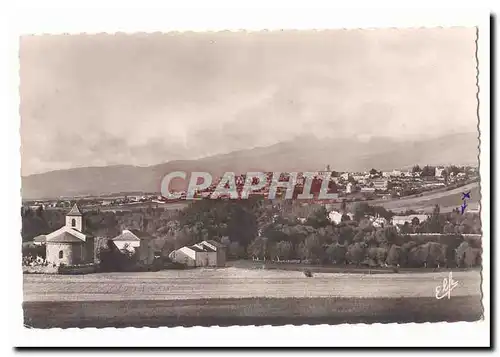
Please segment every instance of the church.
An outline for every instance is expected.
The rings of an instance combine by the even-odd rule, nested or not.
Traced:
[[[76,203],[67,214],[65,220],[65,225],[59,229],[47,235],[45,239],[46,249],[46,259],[49,264],[54,264],[58,266],[62,264],[67,265],[74,265],[90,263],[94,263],[94,238],[91,234],[87,234],[85,231],[83,214]]]

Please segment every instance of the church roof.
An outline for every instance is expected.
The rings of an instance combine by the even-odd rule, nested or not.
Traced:
[[[62,231],[64,232],[59,233],[49,240],[47,240],[47,243],[82,243],[85,241],[79,238],[67,231]]]
[[[76,203],[75,203],[73,207],[71,209],[67,214],[67,216],[81,216],[83,215],[80,209]]]
[[[65,226],[64,226],[59,229],[51,233],[46,235],[46,243],[55,242],[62,243],[81,242],[85,242],[87,238],[92,238],[92,235],[83,233],[75,229]]]

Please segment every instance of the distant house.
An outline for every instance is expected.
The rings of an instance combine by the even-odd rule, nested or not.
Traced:
[[[360,191],[363,193],[374,193],[376,189],[374,188],[376,187],[362,187]]]
[[[342,218],[343,214],[341,212],[335,211],[331,211],[328,216],[330,221],[336,223],[334,224],[338,224],[342,222]],[[347,213],[346,215],[352,220],[354,217],[355,216],[351,213]]]
[[[154,257],[154,249],[151,242],[154,238],[147,233],[139,230],[129,229],[124,229],[121,234],[112,239],[115,246],[121,251],[126,250],[130,252],[138,252],[138,262],[149,265],[153,263]]]
[[[90,234],[85,232],[83,214],[76,203],[66,216],[66,224],[59,229],[45,236],[46,252],[46,262],[60,266],[61,264],[70,265],[89,263],[94,262],[94,237]],[[39,235],[38,240],[43,240]]]
[[[170,253],[169,258],[174,262],[185,264],[186,266],[193,267],[223,267],[226,263],[226,257],[225,246],[222,244],[211,240],[207,240],[191,246],[185,246]]]
[[[435,177],[439,177],[443,176],[443,171],[445,170],[444,167],[436,167],[435,170]]]
[[[346,181],[348,180],[350,175],[349,174],[348,172],[344,172],[346,173],[342,173],[340,176],[340,178],[341,178]]]
[[[338,224],[340,223],[342,218],[342,214],[339,212],[335,211],[331,211],[328,216],[330,221],[336,223],[334,224]]]
[[[372,226],[378,228],[386,226],[388,222],[387,221],[384,217],[371,217],[370,220],[372,222]]]
[[[386,179],[382,179],[380,180],[374,180],[373,183],[373,187],[377,190],[386,190],[388,186],[388,180]]]
[[[426,215],[420,214],[412,214],[414,215],[398,216],[393,216],[392,220],[392,224],[395,225],[403,225],[406,223],[412,224],[412,221],[416,218],[417,218],[419,223],[420,223],[424,221],[429,217]]]

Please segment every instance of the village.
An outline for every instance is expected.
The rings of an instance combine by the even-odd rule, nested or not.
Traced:
[[[317,172],[319,178],[326,174],[330,176],[329,191],[336,194],[339,200],[345,201],[383,200],[398,199],[439,189],[449,189],[462,186],[479,180],[479,172],[477,167],[463,166],[425,166],[421,168],[417,165],[410,170],[377,171],[375,168],[367,172],[341,172],[331,171],[329,164],[325,169]],[[168,204],[185,202],[187,194],[185,190],[180,192],[180,199],[168,199],[159,192],[125,193],[110,194],[106,196],[94,197],[74,197],[39,200],[24,200],[23,206],[35,209],[41,207],[45,209],[70,209],[77,200],[81,207],[96,208],[104,210],[125,210],[148,205],[164,207]],[[221,178],[219,176],[208,188],[195,193],[195,199],[207,198],[215,189]],[[295,197],[303,191],[305,180],[304,174],[298,173]],[[245,180],[245,175],[239,175],[234,178],[239,191],[243,187]],[[261,189],[252,193],[252,195],[266,196],[269,192],[269,184]],[[283,196],[285,189],[278,188],[277,197]],[[268,183],[274,173],[267,172]],[[286,177],[287,173],[282,174]]]

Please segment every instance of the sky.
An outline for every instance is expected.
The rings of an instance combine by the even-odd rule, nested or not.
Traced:
[[[477,131],[475,28],[381,29],[359,30],[139,34],[57,35],[23,36],[20,41],[20,94],[22,175],[77,167],[127,164],[144,166],[180,159],[192,159],[291,140],[302,135],[313,135],[319,138],[350,137],[366,141],[373,137],[383,136],[404,140],[417,140],[449,134]]]

